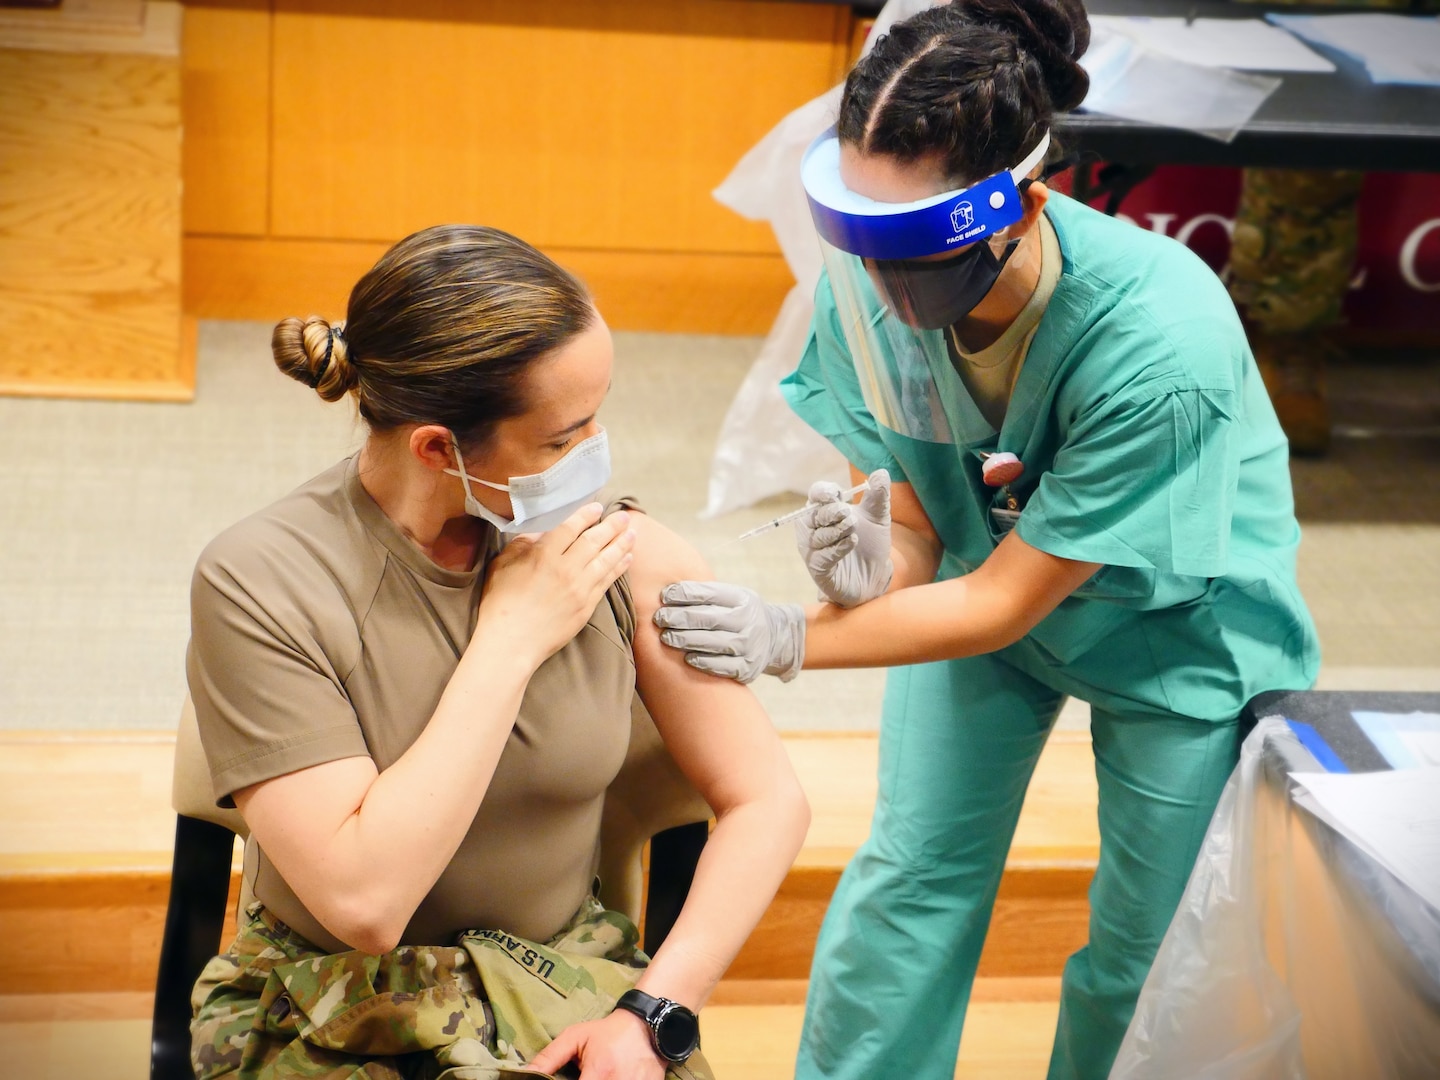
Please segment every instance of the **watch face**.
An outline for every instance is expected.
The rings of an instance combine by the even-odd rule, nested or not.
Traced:
[[[672,1061],[683,1061],[698,1047],[699,1029],[697,1017],[688,1009],[677,1005],[664,1012],[655,1026],[656,1043],[661,1055]]]

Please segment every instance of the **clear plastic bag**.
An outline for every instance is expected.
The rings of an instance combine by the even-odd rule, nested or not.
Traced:
[[[1289,773],[1320,770],[1281,718],[1263,719],[1243,745],[1240,763],[1222,795],[1184,896],[1152,966],[1111,1074],[1111,1080],[1298,1080],[1440,1077],[1440,915],[1349,841],[1296,804]]]
[[[797,283],[786,298],[758,356],[726,414],[713,456],[707,504],[700,516],[713,517],[787,491],[804,495],[816,479],[849,482],[844,458],[791,411],[779,391],[779,380],[794,369],[805,347],[813,308],[813,295],[821,270],[821,253],[800,179],[800,158],[813,140],[836,120],[842,87],[837,86],[790,113],[742,158],[713,194],[717,201],[749,219],[769,221]],[[890,0],[878,15],[866,47],[895,22],[934,5],[937,0]]]
[[[837,87],[792,112],[745,155],[714,193],[716,200],[748,218],[769,221],[797,283],[788,294],[760,352],[726,413],[712,458],[707,503],[700,516],[707,518],[735,510],[782,492],[805,493],[816,479],[844,480],[849,475],[842,455],[790,410],[779,389],[780,379],[794,369],[805,347],[813,308],[813,294],[821,272],[821,255],[799,174],[801,156],[812,140],[834,122],[841,88]]]

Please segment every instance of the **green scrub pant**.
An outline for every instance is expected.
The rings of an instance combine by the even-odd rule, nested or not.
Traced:
[[[1063,698],[1060,693],[993,655],[893,669],[887,684],[880,739],[879,790],[872,831],[843,874],[824,921],[814,958],[795,1080],[951,1080],[975,971],[1026,787]],[[1049,1078],[1104,1078],[1111,1068],[1144,980],[1178,902],[1225,781],[1238,758],[1237,723],[1201,721],[1178,716],[1126,715],[1094,708],[1091,723],[1099,791],[1100,859],[1090,891],[1089,942],[1066,963]]]

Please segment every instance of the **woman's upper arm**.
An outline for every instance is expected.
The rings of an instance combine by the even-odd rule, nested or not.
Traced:
[[[290,886],[307,906],[315,910],[320,884],[318,874],[324,850],[347,819],[359,810],[379,771],[369,756],[356,756],[319,764],[269,779],[236,791],[233,798],[252,834]]]
[[[713,576],[703,558],[689,544],[644,514],[632,517],[637,535],[634,562],[629,574],[636,609],[635,656],[638,691],[676,763],[716,813],[780,791],[798,791],[798,785],[782,745],[765,712],[748,687],[729,679],[714,678],[685,664],[683,651],[662,646],[653,616],[660,605],[660,589],[676,580],[711,580]]]
[[[320,916],[312,883],[324,844],[360,803],[377,773],[355,713],[342,685],[341,668],[322,641],[321,620],[304,617],[293,590],[256,552],[265,550],[263,544],[242,544],[227,535],[212,545],[198,563],[191,590],[192,635],[187,656],[187,677],[213,783],[222,805],[233,800],[259,844],[303,902]]]

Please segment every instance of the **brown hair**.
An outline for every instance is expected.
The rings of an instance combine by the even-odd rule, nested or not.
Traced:
[[[334,325],[317,316],[282,319],[271,336],[274,361],[282,372],[312,387],[327,402],[354,392],[360,414],[374,431],[387,431],[408,423],[436,423],[451,429],[464,447],[483,445],[498,422],[525,412],[524,376],[533,361],[554,351],[594,323],[596,315],[590,296],[578,280],[532,246],[500,230],[481,226],[447,225],[421,230],[395,244],[356,284],[349,297],[345,322]]]
[[[1078,63],[1089,44],[1089,22],[1080,0],[953,0],[896,24],[852,70],[846,81],[838,121],[838,137],[866,154],[884,154],[907,163],[938,153],[947,179],[958,185],[977,182],[1017,164],[1050,127],[1055,113],[1077,107],[1088,90],[1088,76]]]

